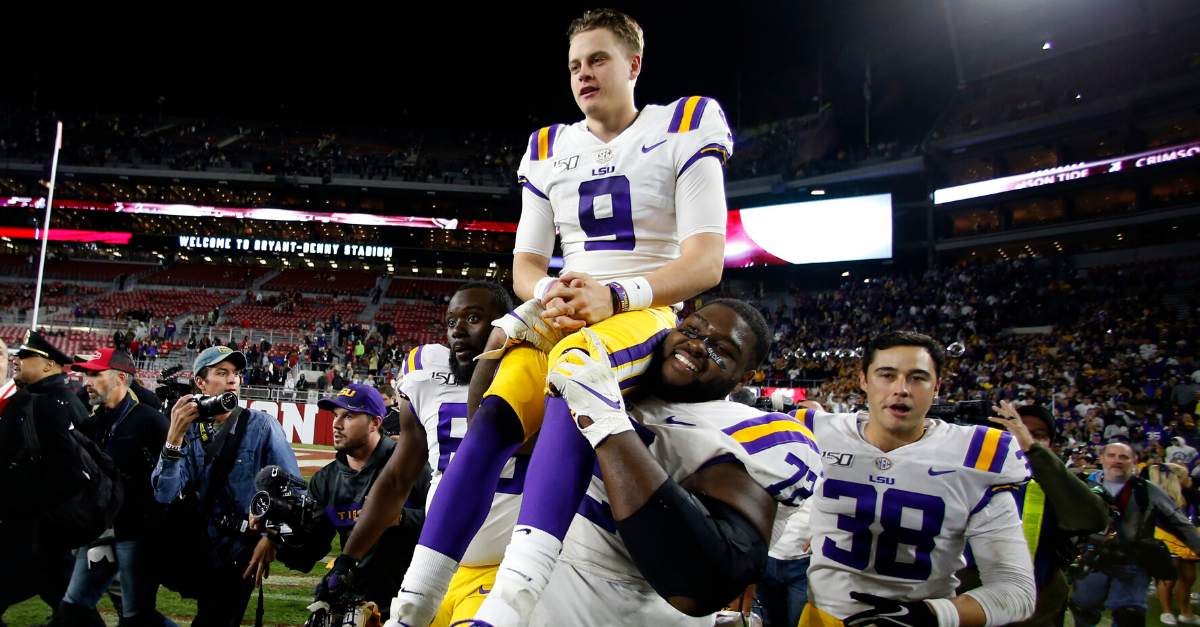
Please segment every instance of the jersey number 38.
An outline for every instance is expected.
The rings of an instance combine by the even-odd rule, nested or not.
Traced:
[[[945,503],[940,497],[891,488],[885,490],[880,499],[875,486],[828,478],[824,483],[822,497],[830,499],[852,498],[856,502],[854,515],[838,514],[837,529],[851,533],[851,546],[849,550],[838,547],[834,539],[826,536],[821,550],[825,556],[848,567],[863,571],[870,565],[874,543],[874,570],[881,575],[923,581],[928,579],[932,570],[930,554],[935,547],[935,538],[940,534],[945,516]],[[914,510],[921,513],[920,529],[901,526],[904,509]],[[898,561],[899,545],[914,546],[914,558],[912,562]],[[882,529],[877,538],[870,528],[878,518]]]

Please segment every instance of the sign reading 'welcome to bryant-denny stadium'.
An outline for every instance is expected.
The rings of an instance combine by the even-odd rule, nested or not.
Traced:
[[[320,243],[234,238],[187,236],[178,236],[179,246],[189,249],[204,249],[255,252],[299,253],[351,257],[367,257],[392,258],[393,247],[346,244]]]
[[[1051,186],[1071,181],[1159,165],[1185,159],[1200,157],[1200,140],[1134,154],[1121,156],[1094,162],[1082,163],[940,189],[934,191],[934,204],[941,204],[986,196],[999,193],[1035,187]]]

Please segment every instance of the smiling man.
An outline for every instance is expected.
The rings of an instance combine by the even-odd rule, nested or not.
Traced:
[[[496,283],[468,282],[459,288],[446,308],[446,344],[426,344],[415,349],[405,358],[396,411],[399,436],[393,443],[396,450],[387,461],[356,516],[353,529],[333,567],[315,591],[320,601],[336,597],[348,578],[361,582],[370,549],[392,533],[398,516],[404,525],[404,502],[423,507],[437,488],[452,460],[460,459],[457,453],[467,428],[467,385],[476,366],[475,357],[482,352],[492,329],[491,321],[506,314],[513,304],[507,292]],[[519,509],[523,482],[529,459],[528,454],[510,457],[502,473],[504,477],[490,498],[486,521],[470,545],[450,586],[450,591],[436,612],[433,624],[442,627],[472,615],[490,589]],[[383,606],[402,588],[397,578],[384,595],[369,599]],[[457,510],[456,503],[450,502],[448,516]],[[433,466],[431,481],[429,466]]]
[[[786,414],[772,414],[723,399],[749,381],[768,351],[771,336],[761,313],[742,301],[716,298],[665,336],[653,352],[642,391],[625,408],[617,375],[598,335],[582,331],[589,340],[587,353],[575,351],[548,376],[578,417],[578,427],[595,451],[598,464],[541,599],[529,618],[535,627],[631,625],[706,627],[714,624],[713,612],[735,601],[749,611],[747,588],[762,576],[774,522],[783,523],[810,494],[822,464],[810,431]],[[472,625],[501,627],[523,625],[524,617],[492,615]]]
[[[1029,466],[1008,432],[982,426],[959,426],[926,417],[940,387],[940,373],[945,357],[942,347],[926,335],[908,332],[888,332],[871,339],[864,356],[859,386],[867,393],[868,411],[856,414],[827,414],[811,409],[803,410],[803,420],[814,432],[823,452],[824,474],[815,491],[810,521],[814,539],[809,573],[810,599],[799,624],[803,627],[857,627],[868,625],[892,627],[993,627],[1026,619],[1034,609],[1035,588],[1031,560],[1011,492],[1030,478]],[[955,572],[966,565],[963,555],[968,540],[985,585],[955,598]]]
[[[517,174],[524,191],[513,261],[514,290],[526,303],[497,322],[493,357],[508,346],[502,362],[479,368],[471,388],[483,397],[459,450],[463,463],[450,467],[431,507],[430,517],[400,598],[402,622],[422,626],[430,621],[454,571],[484,520],[505,463],[524,442],[540,432],[531,463],[529,492],[545,496],[525,505],[508,551],[551,567],[594,467],[594,452],[580,436],[564,400],[544,395],[546,374],[568,349],[581,347],[580,338],[563,332],[589,326],[602,338],[628,390],[640,382],[654,340],[678,324],[670,307],[718,284],[722,273],[726,212],[722,164],[733,151],[733,137],[718,102],[695,95],[664,106],[637,107],[633,92],[643,69],[643,30],[629,15],[609,9],[589,11],[570,24],[565,68],[571,93],[585,118],[573,124],[556,124],[534,132]],[[547,274],[558,234],[565,270],[556,280]]]

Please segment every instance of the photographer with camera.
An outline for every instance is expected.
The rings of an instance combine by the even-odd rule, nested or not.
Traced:
[[[319,470],[311,479],[308,493],[318,513],[301,547],[281,552],[279,558],[290,568],[305,572],[310,571],[318,560],[328,554],[335,532],[344,548],[353,531],[364,500],[397,448],[397,442],[382,434],[381,421],[387,410],[381,393],[372,386],[351,383],[334,398],[319,400],[318,407],[334,412],[333,431],[336,454],[335,461]],[[361,600],[376,602],[385,620],[388,616],[388,602],[399,588],[412,557],[425,517],[424,508],[430,484],[431,470],[426,466],[409,493],[407,503],[398,520],[393,522],[351,570],[335,570],[330,576],[345,576],[345,582],[322,582],[330,588],[338,588],[344,598],[325,597],[328,602]],[[347,556],[338,560],[345,563]]]
[[[194,389],[201,394],[181,396],[172,406],[170,427],[157,465],[151,477],[157,501],[172,504],[163,535],[169,543],[164,548],[164,585],[197,600],[197,613],[192,625],[199,627],[239,624],[254,585],[260,583],[277,551],[265,535],[240,533],[238,527],[245,524],[255,492],[254,479],[259,470],[269,465],[280,466],[285,472],[299,476],[300,468],[280,423],[268,414],[236,406],[240,372],[246,367],[245,355],[228,347],[220,346],[204,349],[194,360]]]
[[[121,472],[125,498],[106,542],[97,542],[79,549],[70,585],[59,607],[59,615],[65,625],[88,625],[97,603],[116,576],[120,574],[123,623],[132,626],[155,626],[163,624],[164,619],[156,610],[157,577],[153,573],[151,540],[163,509],[154,499],[149,478],[166,437],[169,421],[158,410],[140,402],[128,388],[137,370],[128,355],[119,349],[99,349],[86,361],[73,363],[74,370],[86,373],[87,380],[85,388],[94,412],[78,429],[109,454]]]
[[[1110,443],[1104,448],[1102,458],[1103,471],[1090,476],[1091,480],[1102,485],[1114,503],[1115,518],[1105,535],[1093,537],[1093,549],[1080,560],[1095,563],[1095,570],[1077,582],[1069,603],[1076,627],[1095,627],[1106,608],[1112,610],[1114,627],[1143,627],[1145,621],[1147,590],[1152,578],[1172,580],[1176,575],[1170,552],[1162,541],[1154,539],[1156,520],[1158,526],[1178,539],[1194,552],[1200,552],[1200,534],[1167,493],[1161,488],[1135,475],[1137,456],[1131,446],[1125,443]]]
[[[1050,411],[1040,405],[1026,405],[1016,408],[1002,400],[999,406],[992,407],[1001,417],[991,417],[990,421],[1003,426],[1013,436],[1029,463],[1034,478],[1014,492],[1033,563],[1037,592],[1034,614],[1030,618],[1015,624],[1024,627],[1047,627],[1061,624],[1066,608],[1069,589],[1064,572],[1073,554],[1074,544],[1071,537],[1103,532],[1111,521],[1108,505],[1088,484],[1075,477],[1049,448],[1055,434],[1056,424]],[[977,569],[969,568],[958,573],[961,583],[959,593],[981,586]]]

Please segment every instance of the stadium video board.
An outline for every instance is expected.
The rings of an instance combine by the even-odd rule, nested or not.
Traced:
[[[892,194],[874,195],[811,201],[735,210],[728,213],[725,256],[725,268],[736,268],[766,265],[804,264],[892,258]]]
[[[1200,140],[1098,161],[1070,165],[935,190],[933,198],[935,205],[982,197],[1005,192],[1029,188],[1058,185],[1070,181],[1133,170],[1200,156]]]
[[[87,210],[137,214],[281,221],[313,221],[338,224],[455,230],[467,230],[497,232],[516,232],[517,223],[485,221],[462,221],[455,219],[340,212],[326,212],[269,208],[241,208],[131,202],[113,202],[66,200],[55,199],[54,209]],[[0,197],[0,207],[18,207],[44,209],[46,201],[44,197]]]

